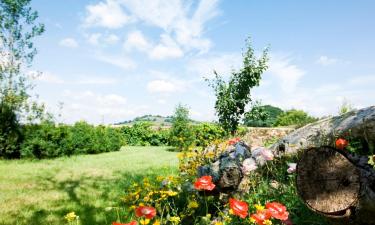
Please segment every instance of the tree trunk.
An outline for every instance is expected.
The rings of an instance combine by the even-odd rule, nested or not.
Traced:
[[[375,106],[371,106],[366,108],[349,112],[341,116],[332,117],[326,118],[305,126],[292,132],[271,147],[274,152],[278,154],[296,154],[300,149],[304,149],[312,147],[329,146],[333,146],[337,137],[342,136],[349,136],[358,140],[361,141],[364,148],[370,152],[375,152]]]
[[[330,147],[320,147],[316,148],[311,148],[303,151],[300,160],[297,165],[297,189],[299,195],[310,209],[325,216],[334,224],[369,225],[375,225],[375,171],[373,167],[367,163],[369,158],[365,156],[356,156],[351,154],[346,151],[337,150]]]

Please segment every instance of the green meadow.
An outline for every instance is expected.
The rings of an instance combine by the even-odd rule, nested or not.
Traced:
[[[14,160],[10,161],[0,160],[0,224],[5,225],[50,225],[66,224],[64,217],[68,212],[74,211],[80,218],[81,224],[89,225],[96,224],[109,224],[116,219],[116,212],[106,212],[105,208],[119,205],[124,194],[124,189],[136,181],[140,181],[146,176],[152,179],[160,175],[169,175],[177,172],[178,159],[175,152],[168,151],[168,147],[123,147],[120,151],[93,155],[84,155],[46,160]]]

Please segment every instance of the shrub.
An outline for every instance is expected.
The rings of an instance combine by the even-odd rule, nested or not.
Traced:
[[[172,122],[172,126],[170,132],[170,144],[175,147],[179,150],[181,151],[186,149],[194,144],[195,138],[192,126],[188,123],[190,122],[189,117],[189,112],[188,108],[185,107],[180,104],[176,107]]]
[[[276,122],[275,121],[275,126],[292,126],[301,127],[307,124],[317,121],[319,119],[310,116],[305,112],[301,110],[297,110],[294,109],[290,110],[289,110],[283,113],[278,116]]]
[[[21,152],[23,157],[27,157],[29,158],[34,157],[39,159],[44,158],[51,158],[60,156],[65,155],[64,152],[69,153],[73,151],[71,149],[67,149],[66,140],[69,135],[69,131],[64,127],[56,127],[54,123],[48,122],[43,122],[40,124],[25,125],[23,131],[25,136],[25,140],[22,144]]]
[[[35,158],[41,159],[42,158],[50,158],[62,156],[68,156],[78,154],[93,154],[113,151],[117,151],[125,144],[124,139],[119,129],[110,127],[100,126],[96,127],[85,122],[77,122],[72,126],[61,124],[57,125],[51,122],[43,122],[39,124],[31,124],[23,126],[23,132],[25,136],[24,142],[23,142],[21,147],[22,157]]]
[[[195,146],[207,147],[209,145],[214,141],[216,140],[220,140],[226,136],[226,133],[222,127],[216,124],[207,123],[203,123],[194,126],[195,140]]]
[[[152,129],[151,125],[153,125],[151,123],[147,122],[137,122],[130,126],[124,126],[121,128],[121,132],[127,144],[133,146],[158,146],[167,145],[169,140],[168,141],[169,131],[167,130],[160,129],[156,130]]]
[[[0,106],[0,157],[11,158],[20,158],[20,145],[22,141],[22,135],[15,111],[13,110],[11,106],[1,101]]]

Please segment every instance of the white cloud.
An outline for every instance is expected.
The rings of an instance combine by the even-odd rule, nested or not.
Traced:
[[[64,122],[72,123],[79,120],[85,120],[96,124],[104,122],[105,123],[112,123],[118,121],[122,121],[130,116],[134,116],[146,112],[148,108],[144,106],[135,106],[130,107],[127,102],[127,98],[121,95],[112,93],[108,94],[103,94],[94,92],[89,90],[83,91],[77,91],[65,90],[61,96],[64,103],[63,111],[62,113],[65,120]]]
[[[160,43],[153,48],[150,52],[149,56],[151,59],[155,59],[160,60],[170,58],[179,58],[183,56],[185,54],[182,50],[177,44],[170,36],[166,35],[161,35],[161,39]]]
[[[131,18],[124,12],[119,2],[115,0],[107,0],[104,2],[99,2],[99,3],[86,6],[87,14],[84,23],[85,26],[90,27],[103,27],[111,29],[121,28],[127,23],[131,22]]]
[[[242,58],[241,54],[231,53],[223,53],[225,54],[220,54],[209,56],[197,58],[193,58],[187,65],[187,70],[194,74],[197,74],[199,77],[212,78],[214,77],[214,70],[220,75],[224,77],[228,77],[233,69],[235,70],[241,67],[242,62]]]
[[[64,38],[66,39],[62,39],[59,43],[60,46],[71,48],[77,48],[79,46],[77,41],[75,39],[71,38]]]
[[[113,78],[102,77],[84,76],[86,77],[81,77],[76,81],[72,82],[75,84],[81,85],[110,85],[117,84],[118,82],[117,80]]]
[[[186,88],[188,84],[188,82],[186,82],[178,80],[156,79],[158,80],[153,80],[148,83],[147,86],[147,90],[152,93],[170,93],[181,92],[185,91]]]
[[[366,76],[357,76],[350,79],[349,80],[348,82],[351,84],[356,85],[369,85],[373,86],[375,83],[375,75],[368,75]]]
[[[111,44],[112,45],[117,43],[120,39],[117,35],[113,34],[109,34],[111,35],[106,36],[104,40],[107,44]]]
[[[86,7],[87,15],[83,24],[88,27],[93,26],[102,26],[110,29],[115,28],[120,28],[129,23],[137,21],[137,22],[162,29],[162,37],[167,36],[177,45],[172,48],[164,43],[164,38],[161,38],[161,43],[153,45],[155,53],[159,53],[163,56],[175,58],[183,56],[183,51],[188,51],[196,49],[202,53],[207,51],[211,48],[212,44],[209,39],[204,37],[204,33],[206,30],[206,23],[219,14],[218,6],[218,0],[203,0],[194,5],[191,1],[177,0],[172,0],[168,1],[160,0],[155,0],[151,1],[145,0],[106,0]],[[127,49],[135,46],[141,47],[143,50],[147,45],[143,39],[135,41],[130,39]],[[153,54],[151,58],[156,59],[160,59]],[[167,50],[173,51],[168,55],[166,54]]]
[[[35,80],[46,83],[53,84],[63,84],[66,82],[58,76],[49,72],[45,72],[41,73],[34,71],[32,71],[33,74],[30,75],[35,77]]]
[[[124,44],[124,47],[126,51],[130,51],[133,49],[135,49],[139,51],[146,51],[150,49],[151,47],[149,41],[147,41],[145,37],[141,31],[136,30],[128,34],[127,38]]]
[[[128,70],[135,69],[137,65],[136,64],[133,60],[125,56],[117,55],[105,55],[101,53],[94,55],[95,59],[96,59],[103,62],[116,66],[125,70]]]
[[[320,56],[318,60],[315,62],[321,65],[326,66],[336,64],[339,60],[335,58],[330,58],[327,56]]]
[[[101,33],[92,33],[87,36],[87,41],[92,45],[98,46],[101,45],[113,45],[119,42],[120,38],[116,35],[114,34],[110,34],[104,35]]]
[[[268,72],[275,76],[280,80],[281,88],[284,92],[290,93],[294,92],[300,79],[302,78],[305,73],[306,72],[298,67],[298,66],[291,63],[292,59],[288,57],[284,56],[276,55],[271,55],[271,58],[269,64],[269,68]]]

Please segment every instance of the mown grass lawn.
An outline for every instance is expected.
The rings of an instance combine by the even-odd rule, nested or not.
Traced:
[[[159,175],[167,175],[176,173],[178,162],[175,152],[167,151],[167,147],[124,147],[121,151],[94,155],[85,155],[47,160],[32,160],[0,161],[0,224],[7,225],[23,224],[28,225],[66,224],[63,216],[72,210],[79,216],[82,225],[109,224],[117,218],[113,212],[105,212],[105,207],[116,206],[121,202],[120,198],[124,195],[124,189],[136,181],[140,181],[146,176],[153,178]]]

